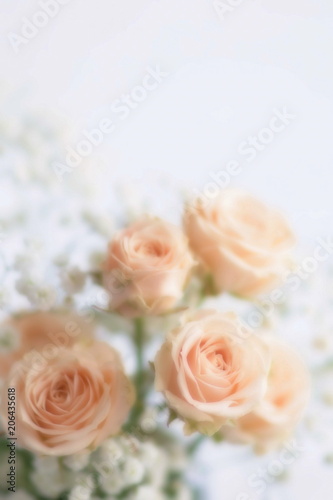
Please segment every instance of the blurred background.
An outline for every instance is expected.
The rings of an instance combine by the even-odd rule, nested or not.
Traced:
[[[41,232],[42,222],[50,228],[50,218],[40,211],[38,185],[41,181],[53,207],[52,216],[58,210],[68,214],[91,199],[89,203],[100,209],[110,204],[115,215],[124,197],[134,212],[142,199],[158,213],[176,221],[180,217],[181,196],[186,192],[210,197],[217,187],[242,187],[283,210],[289,218],[299,238],[299,258],[311,255],[319,238],[332,236],[333,210],[332,181],[333,64],[333,4],[330,0],[30,0],[0,0],[0,166],[3,180],[0,185],[1,221],[18,210],[35,212],[32,231]],[[276,474],[269,469],[276,457],[251,458],[250,452],[231,447],[204,446],[200,458],[202,479],[209,491],[207,500],[270,500],[329,499],[333,483],[333,371],[324,370],[301,439],[303,449],[292,464]],[[333,351],[331,307],[333,300],[331,264],[327,262],[313,276],[312,294],[294,298],[300,311],[307,309],[310,320],[303,324],[296,320],[287,336],[316,366],[329,365]],[[314,343],[324,352],[325,362],[317,361]],[[53,136],[61,137],[62,148],[54,145]],[[6,227],[0,228],[5,253]]]

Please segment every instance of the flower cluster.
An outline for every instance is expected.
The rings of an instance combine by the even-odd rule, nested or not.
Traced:
[[[291,263],[290,254],[294,241],[290,227],[282,216],[248,194],[237,190],[225,191],[205,208],[197,200],[185,206],[182,229],[159,218],[144,216],[120,229],[105,246],[104,255],[93,269],[63,276],[66,298],[61,307],[51,307],[49,311],[20,310],[10,315],[0,328],[0,363],[1,397],[4,402],[9,387],[15,388],[17,439],[19,446],[33,457],[32,464],[26,466],[29,487],[27,493],[36,498],[79,500],[99,498],[137,500],[150,498],[183,500],[193,498],[182,479],[189,450],[185,440],[177,444],[170,429],[166,430],[161,423],[167,407],[170,422],[176,418],[184,422],[184,436],[199,433],[208,438],[251,444],[257,452],[264,452],[280,445],[292,434],[303,413],[309,394],[309,378],[307,368],[296,352],[268,328],[259,331],[246,324],[237,312],[202,308],[203,300],[229,293],[250,301],[282,283]],[[82,315],[68,298],[82,288],[83,283],[96,287],[108,296],[104,308],[94,303],[91,316]],[[136,356],[136,366],[128,369],[124,351],[117,346],[110,326],[116,316],[132,326],[119,333],[128,335]],[[148,403],[154,397],[154,386],[157,393],[163,393],[164,401],[156,405],[153,425],[145,425],[144,418]],[[157,317],[168,331],[162,340],[155,322]],[[3,427],[7,421],[6,406],[2,404],[0,413]],[[102,341],[100,326],[104,325]]]

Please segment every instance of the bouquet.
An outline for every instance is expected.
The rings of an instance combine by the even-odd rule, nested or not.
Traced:
[[[13,256],[12,246],[3,246],[4,275],[3,286],[9,297],[15,297],[15,306],[4,308],[0,331],[1,427],[1,498],[31,499],[92,500],[187,500],[199,497],[200,491],[187,479],[189,464],[205,440],[212,440],[222,448],[225,442],[252,446],[254,453],[264,453],[283,445],[292,435],[305,410],[309,395],[309,374],[306,365],[287,341],[276,334],[271,318],[282,314],[286,290],[295,280],[292,252],[294,237],[288,223],[281,214],[242,190],[228,189],[208,198],[203,196],[185,201],[181,222],[177,226],[151,213],[142,213],[123,219],[116,229],[99,225],[90,212],[75,214],[73,226],[87,225],[96,231],[99,251],[92,247],[79,252],[69,246],[46,262],[36,242],[26,242],[25,251]],[[57,234],[45,232],[43,244],[52,250]],[[35,272],[35,267],[47,269],[44,273]],[[63,231],[71,232],[65,220]]]

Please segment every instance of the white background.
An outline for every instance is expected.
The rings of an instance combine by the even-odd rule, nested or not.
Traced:
[[[224,169],[227,162],[237,159],[242,165],[242,173],[234,178],[231,185],[245,188],[284,210],[292,221],[301,243],[313,248],[317,237],[332,234],[333,205],[332,186],[333,144],[332,138],[333,84],[332,62],[333,44],[333,0],[245,0],[226,14],[224,19],[218,16],[210,0],[71,0],[26,44],[20,44],[16,54],[9,40],[10,33],[21,34],[24,16],[31,20],[40,7],[36,0],[0,0],[0,44],[1,78],[9,93],[19,91],[22,100],[32,106],[53,110],[69,118],[75,125],[79,141],[83,130],[93,129],[103,117],[115,120],[116,128],[94,152],[103,162],[102,172],[91,172],[107,193],[116,182],[133,183],[138,189],[147,190],[152,185],[163,206],[158,209],[177,213],[177,196],[172,189],[203,190],[210,180],[209,172]],[[269,499],[330,499],[328,473],[313,449],[296,472],[287,493],[277,493]],[[284,107],[295,116],[290,125],[250,162],[238,152],[238,146],[267,125],[275,110]],[[157,66],[169,75],[124,121],[110,111],[111,104],[142,82],[148,68]],[[231,466],[213,474],[211,500],[237,499],[239,477],[248,473]]]

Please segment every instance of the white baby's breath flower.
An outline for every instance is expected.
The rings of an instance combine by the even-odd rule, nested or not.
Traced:
[[[140,453],[140,458],[144,464],[149,476],[149,481],[155,486],[159,487],[165,482],[168,469],[168,457],[165,452],[154,444],[153,442],[148,441],[141,444]]]
[[[21,490],[17,490],[16,492],[10,493],[10,495],[8,498],[8,500],[34,500],[32,496],[31,496],[27,493],[26,492]],[[1,496],[0,498],[2,498]]]
[[[93,476],[90,474],[85,474],[81,473],[75,477],[75,486],[71,490],[68,496],[68,500],[90,500],[92,495],[95,488],[95,482]]]
[[[33,306],[37,307],[43,310],[47,310],[51,308],[55,305],[56,299],[56,291],[51,287],[41,284],[29,277],[23,277],[16,282],[16,290],[21,294],[25,296]]]
[[[8,305],[9,304],[8,295],[9,295],[7,291],[1,290],[0,293],[0,310],[4,310]],[[0,263],[0,270],[1,268],[1,261]]]
[[[0,125],[0,129],[1,133],[5,135],[7,141],[16,140],[19,135],[22,129],[22,123],[20,117],[12,115],[13,116],[8,116],[1,118]]]
[[[25,272],[29,272],[34,264],[34,258],[30,253],[26,253],[26,254],[17,255],[15,260],[14,267],[17,271]]]
[[[83,453],[79,453],[72,455],[66,456],[63,460],[64,465],[68,468],[72,470],[77,472],[80,471],[86,467],[89,463],[90,457],[90,453],[86,452],[81,452]]]
[[[70,492],[68,496],[68,500],[90,500],[91,498],[91,490],[82,486],[78,485],[73,488]]]
[[[95,481],[93,476],[94,475],[90,474],[81,473],[75,477],[75,480],[76,486],[81,486],[92,491],[94,489],[95,485]]]
[[[140,426],[143,431],[144,432],[148,434],[152,433],[156,430],[158,413],[156,409],[157,408],[147,408],[144,412],[140,420]]]
[[[100,270],[105,259],[105,255],[104,252],[101,252],[95,251],[91,253],[89,257],[89,263],[93,271],[94,270]]]
[[[145,485],[141,486],[134,492],[128,497],[128,500],[146,500],[150,499],[157,500],[165,500],[165,497],[161,491],[149,485]]]
[[[84,288],[86,280],[86,274],[77,267],[75,266],[68,269],[61,269],[60,274],[61,282],[64,290],[69,294],[73,294],[79,292]]]
[[[107,462],[111,465],[115,466],[123,460],[125,456],[123,447],[119,444],[119,439],[113,438],[108,439],[100,446],[98,454],[99,461]]]
[[[20,334],[15,328],[8,326],[4,325],[0,327],[0,354],[7,354],[13,351],[17,350],[20,344]]]
[[[102,214],[94,214],[85,210],[82,215],[84,219],[89,225],[92,229],[103,236],[110,237],[114,229],[114,224],[112,219]]]
[[[62,469],[61,470],[60,465],[57,470],[53,470],[51,464],[47,464],[50,466],[49,470],[47,466],[43,467],[45,468],[37,469],[31,473],[31,480],[38,492],[42,495],[48,498],[53,498],[55,499],[61,495],[62,493],[70,488],[72,483],[70,472]]]
[[[54,265],[61,268],[67,266],[68,264],[68,255],[64,254],[58,254],[53,260]]]
[[[34,466],[35,470],[40,472],[43,474],[53,474],[59,471],[60,467],[59,461],[57,457],[49,456],[42,456],[36,455],[34,458]]]
[[[132,485],[140,483],[143,479],[145,475],[146,470],[144,465],[139,459],[132,457],[128,457],[124,463],[122,472],[124,480],[128,485]]]
[[[193,495],[189,488],[183,485],[181,485],[177,495],[177,500],[192,500],[193,496]]]
[[[140,449],[140,456],[144,463],[149,467],[153,466],[154,465],[162,458],[164,458],[164,454],[159,447],[154,444],[153,442],[149,441],[142,443]]]
[[[123,490],[124,490],[127,485],[125,478],[122,475],[119,470],[111,470],[104,475],[99,475],[99,482],[102,489],[105,493],[110,494],[119,494]]]
[[[139,440],[135,437],[129,434],[125,434],[118,437],[118,441],[125,453],[130,454],[137,453],[140,448],[141,444]]]

